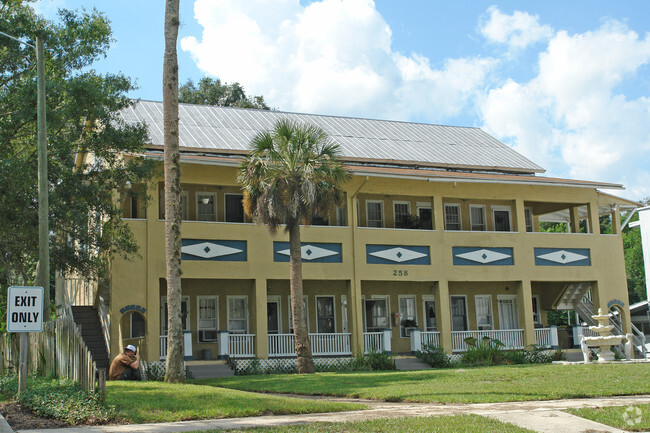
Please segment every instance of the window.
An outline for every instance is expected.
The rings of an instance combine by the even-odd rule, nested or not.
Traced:
[[[372,298],[374,299],[365,300],[365,324],[366,332],[380,332],[390,327],[388,318],[389,314],[388,307],[388,302],[387,298]]]
[[[393,201],[394,215],[394,228],[410,228],[410,202]]]
[[[526,232],[532,232],[534,231],[533,226],[533,217],[532,208],[527,207],[524,209],[525,215]]]
[[[466,300],[465,296],[450,296],[450,305],[452,316],[452,331],[464,331],[468,330],[467,315]]]
[[[493,226],[494,231],[503,231],[507,232],[511,231],[511,211],[509,206],[492,206]]]
[[[181,191],[181,220],[189,220],[188,193],[187,191]],[[164,187],[161,183],[159,190],[159,219],[164,220],[165,218],[165,194]]]
[[[383,216],[383,201],[371,200],[366,200],[367,226],[368,227],[384,227]]]
[[[213,342],[218,340],[218,296],[197,296],[197,304],[198,316],[197,318],[198,342]]]
[[[541,317],[539,300],[539,296],[535,295],[532,297],[533,317],[534,324],[541,325],[542,323]]]
[[[189,304],[189,297],[183,295],[181,302],[181,318],[182,328],[184,332],[190,330],[189,315],[190,317]],[[161,335],[167,335],[168,316],[167,301],[166,297],[164,295],[161,299]]]
[[[427,202],[417,202],[417,215],[419,219],[419,228],[421,229],[432,230],[433,228],[432,211],[431,204]]]
[[[134,311],[130,313],[129,321],[130,323],[130,338],[143,338],[145,335],[145,320],[142,314]]]
[[[346,209],[345,207],[337,207],[336,210],[336,225],[339,226],[345,226],[347,225],[346,220],[347,220]]]
[[[317,296],[316,299],[317,321],[317,333],[335,333],[334,301],[334,297],[330,296]]]
[[[517,302],[517,295],[498,295],[498,302],[499,324],[500,329],[519,329],[519,318]]]
[[[469,205],[470,213],[470,222],[472,231],[486,231],[486,222],[485,205]]]
[[[277,334],[281,332],[280,325],[281,321],[280,318],[280,296],[267,296],[267,332],[270,334]]]
[[[228,296],[228,331],[232,333],[241,334],[248,334],[248,296]]]
[[[241,194],[225,194],[225,221],[227,222],[244,223],[244,213],[242,201],[244,196]]]
[[[348,319],[348,313],[347,296],[342,294],[341,299],[341,323],[342,321],[341,332],[345,333],[349,332]]]
[[[216,214],[217,216],[216,207],[216,193],[195,193],[196,201],[196,221],[217,221]]]
[[[425,331],[437,331],[435,308],[435,301],[433,296],[423,296],[423,300],[424,318],[425,319],[424,328]]]
[[[476,317],[477,327],[478,330],[493,330],[493,325],[491,297],[491,295],[476,295],[475,298]]]
[[[291,301],[291,297],[289,295],[288,300],[288,307],[289,305],[288,314],[289,328],[289,332],[292,333],[294,332],[293,322],[292,317],[293,319],[292,305]],[[308,298],[305,294],[303,297],[304,311],[305,318],[307,330],[309,331],[309,327],[308,302]]]
[[[410,328],[417,327],[416,304],[415,296],[398,296],[400,319],[400,337],[406,338],[410,336]]]
[[[462,228],[460,214],[460,204],[444,204],[445,222],[445,230],[461,230]]]

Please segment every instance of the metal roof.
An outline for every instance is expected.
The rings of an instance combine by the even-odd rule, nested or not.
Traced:
[[[323,129],[340,145],[343,160],[401,164],[415,164],[446,168],[472,169],[527,173],[545,172],[544,169],[478,128],[435,125],[416,123],[282,112],[187,104],[179,104],[179,143],[182,149],[209,152],[241,153],[248,151],[250,142],[258,132],[272,129],[277,119],[286,118],[301,123],[313,124]],[[152,146],[163,146],[163,110],[161,102],[139,101],[119,114],[128,123],[144,122],[148,127]]]

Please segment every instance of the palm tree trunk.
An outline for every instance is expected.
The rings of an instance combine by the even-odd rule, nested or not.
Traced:
[[[167,0],[166,4],[164,32],[165,36],[165,47],[163,73],[164,154],[165,200],[165,236],[168,324],[167,352],[165,382],[184,382],[186,377],[183,368],[183,338],[181,318],[181,262],[180,258],[181,242],[180,232],[181,214],[179,134],[178,103],[178,64],[176,48],[179,24],[179,0]]]
[[[306,322],[303,297],[301,247],[300,234],[300,224],[297,221],[289,223],[290,265],[290,284],[292,315],[298,371],[301,374],[305,374],[314,373],[314,367]]]

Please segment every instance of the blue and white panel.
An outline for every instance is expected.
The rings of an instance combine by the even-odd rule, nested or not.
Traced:
[[[182,239],[181,254],[181,260],[188,260],[217,261],[247,261],[247,241],[218,240]]]
[[[430,265],[430,251],[428,246],[409,246],[387,245],[374,245],[368,244],[366,247],[368,264],[396,264],[419,265]]]
[[[301,256],[303,262],[316,263],[342,263],[342,245],[339,243],[301,243]],[[290,262],[289,242],[274,242],[274,262]]]
[[[569,248],[565,249],[553,248],[534,248],[535,260],[535,264],[539,266],[590,266],[590,249],[581,249]]]
[[[507,266],[514,265],[513,252],[513,248],[507,247],[452,247],[453,265],[464,266]]]

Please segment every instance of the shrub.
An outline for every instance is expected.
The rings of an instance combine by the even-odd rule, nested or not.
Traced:
[[[19,401],[22,405],[42,417],[57,419],[72,424],[94,424],[105,423],[115,418],[116,414],[115,408],[102,400],[99,394],[89,393],[81,389],[77,383],[69,381],[38,377],[29,377],[26,390],[21,394]],[[0,380],[0,393],[5,396],[9,391],[15,399],[17,388],[17,376],[3,376]]]
[[[563,361],[567,359],[566,354],[564,351],[558,348],[550,355],[551,361]]]
[[[468,349],[462,356],[462,363],[469,366],[478,366],[495,365],[499,364],[502,357],[501,351],[505,346],[501,341],[487,337],[483,337],[482,339],[468,338],[464,340],[468,345]]]
[[[513,365],[525,364],[529,363],[529,359],[525,350],[517,349],[513,349],[509,350],[506,350],[501,354],[503,363]]]
[[[166,370],[166,365],[164,362],[156,361],[151,362],[145,361],[142,364],[142,368],[144,373],[144,377],[149,381],[164,381]]]
[[[385,351],[379,352],[371,351],[370,353],[363,355],[357,355],[352,361],[350,365],[351,370],[356,371],[390,370],[395,370],[395,365],[394,361],[389,353]]]
[[[546,350],[534,344],[527,346],[524,350],[527,362],[532,364],[547,363],[551,362],[552,358],[551,355],[547,354]]]
[[[451,366],[451,362],[449,358],[442,347],[433,343],[427,343],[422,347],[422,351],[417,353],[417,358],[435,368],[445,368]]]

